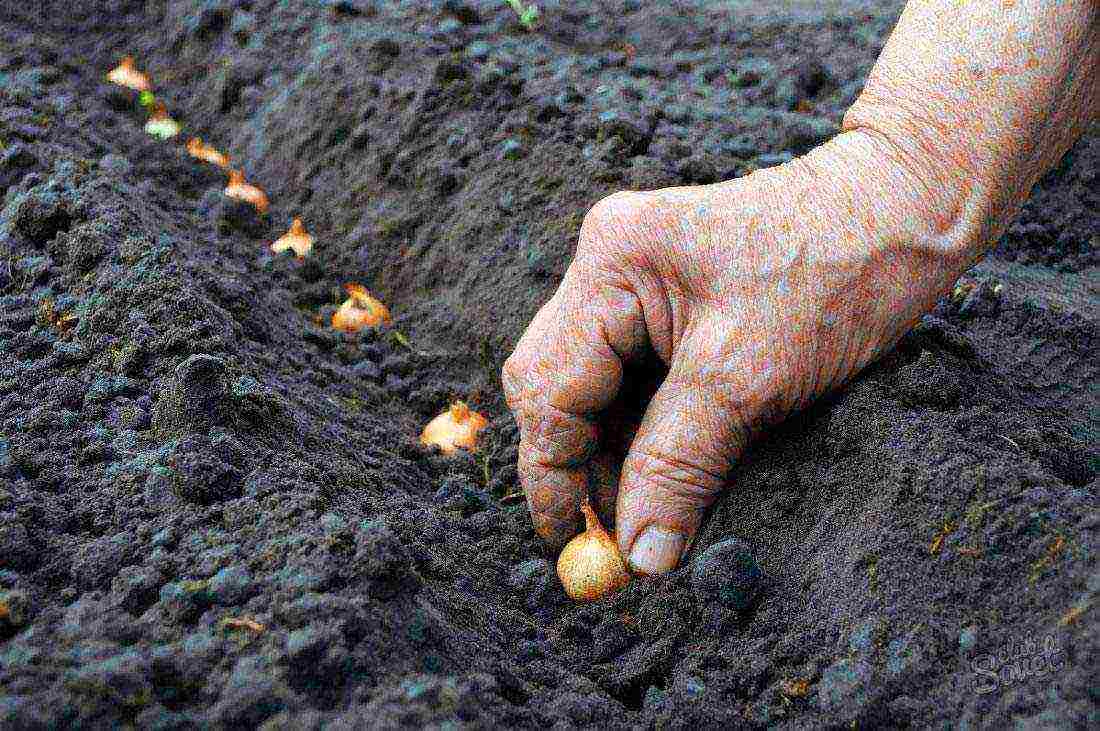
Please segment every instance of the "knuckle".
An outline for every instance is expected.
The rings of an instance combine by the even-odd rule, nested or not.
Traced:
[[[619,191],[599,200],[588,212],[583,219],[580,237],[582,244],[609,238],[614,239],[628,238],[645,225],[653,209],[653,197],[646,193],[631,191]]]
[[[636,489],[642,488],[666,502],[674,502],[690,508],[710,503],[723,484],[724,476],[710,468],[700,466],[691,461],[687,461],[655,451],[636,452],[628,456],[628,465],[624,466],[624,471],[634,476],[626,487]]]
[[[501,372],[502,386],[506,400],[511,408],[520,400],[524,390],[523,385],[525,377],[525,368],[518,353],[514,353],[505,361]]]
[[[526,444],[535,459],[548,466],[559,467],[574,467],[586,461],[595,449],[598,433],[595,424],[582,417],[559,410],[549,405],[536,417],[531,420],[531,427],[528,433],[524,435]]]

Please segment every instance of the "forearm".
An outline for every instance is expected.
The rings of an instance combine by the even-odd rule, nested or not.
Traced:
[[[918,198],[912,203],[929,214],[929,227],[916,243],[942,250],[952,269],[968,267],[996,241],[1020,209],[1035,182],[1054,165],[1097,115],[1100,96],[1100,3],[1095,0],[910,0],[867,82],[864,90],[844,118],[844,130],[871,136],[884,155],[911,173],[910,194]]]

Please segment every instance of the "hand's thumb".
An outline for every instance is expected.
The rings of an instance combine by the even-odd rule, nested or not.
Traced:
[[[650,403],[623,467],[617,502],[617,538],[624,555],[635,572],[651,575],[665,573],[675,568],[691,543],[704,513],[723,486],[727,472],[743,445],[743,432],[736,427],[734,415],[714,382],[670,374]]]

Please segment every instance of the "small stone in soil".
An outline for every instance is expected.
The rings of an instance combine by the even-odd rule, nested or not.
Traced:
[[[739,539],[733,538],[710,546],[697,558],[692,567],[692,587],[697,599],[704,604],[716,602],[738,611],[743,611],[750,607],[762,590],[763,573],[752,555],[750,545]]]

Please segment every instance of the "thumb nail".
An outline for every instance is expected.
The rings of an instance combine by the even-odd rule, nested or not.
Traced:
[[[635,540],[629,556],[630,567],[637,573],[652,575],[665,573],[676,567],[680,560],[685,546],[684,536],[680,532],[659,526],[649,526]]]

